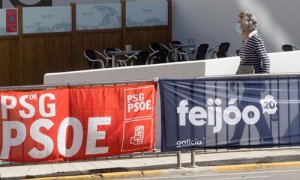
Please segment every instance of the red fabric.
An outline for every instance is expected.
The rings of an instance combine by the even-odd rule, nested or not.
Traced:
[[[141,84],[118,86],[90,87],[66,88],[48,90],[21,92],[10,91],[8,92],[0,92],[1,100],[0,132],[0,159],[8,161],[27,162],[54,161],[73,160],[120,155],[125,153],[151,151],[155,142],[155,121],[156,99],[156,83]]]

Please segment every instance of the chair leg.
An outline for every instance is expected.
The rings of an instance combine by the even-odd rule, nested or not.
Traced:
[[[117,65],[118,63],[118,67],[122,67],[127,66],[125,61],[118,61]]]
[[[184,55],[186,59],[186,61],[189,61],[190,60],[188,54],[184,54]]]
[[[217,52],[215,51],[213,51],[213,57],[214,59],[219,58],[217,56]]]
[[[173,52],[169,52],[167,58],[168,58],[168,62],[174,62],[175,61],[174,54]]]

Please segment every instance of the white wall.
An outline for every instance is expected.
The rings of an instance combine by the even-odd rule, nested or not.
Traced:
[[[300,0],[173,0],[173,39],[188,42],[188,38],[194,38],[197,43],[208,43],[211,47],[221,42],[226,41],[231,42],[230,52],[234,55],[235,50],[239,48],[241,37],[235,30],[235,25],[238,15],[241,10],[250,10],[257,16],[259,23],[259,33],[263,38],[268,52],[276,52],[281,51],[281,45],[287,43],[293,44],[300,50],[300,28],[299,21],[300,13],[299,9],[300,5]]]
[[[46,85],[73,84],[84,83],[107,82],[145,80],[150,81],[156,78],[169,78],[178,79],[191,78],[207,76],[228,76],[234,75],[240,62],[240,58],[236,56],[226,58],[202,60],[185,62],[181,62],[161,64],[138,66],[134,66],[114,68],[101,69],[77,71],[54,73],[48,73],[44,75],[44,84]],[[291,52],[285,52],[269,53],[270,61],[270,73],[274,74],[291,73],[300,73],[300,51],[293,51]]]

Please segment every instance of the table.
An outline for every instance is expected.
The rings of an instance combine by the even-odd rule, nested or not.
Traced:
[[[181,48],[189,48],[190,50],[190,51],[194,49],[194,48],[198,46],[199,45],[191,44],[173,44],[173,47],[172,45],[174,52],[174,57],[175,55],[174,60],[176,63],[178,60],[178,49]]]
[[[107,51],[108,53],[112,55],[112,67],[116,67],[115,66],[116,57],[121,55],[130,56],[137,54],[142,50],[131,50],[129,51]]]

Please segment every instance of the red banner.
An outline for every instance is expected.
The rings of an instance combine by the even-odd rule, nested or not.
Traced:
[[[6,9],[6,32],[17,32],[17,26],[18,28],[17,22],[18,24],[17,19],[17,13],[18,13],[17,9]]]
[[[0,159],[8,161],[25,162],[58,161],[83,159],[118,155],[128,153],[150,151],[152,150],[155,142],[155,121],[156,99],[156,83],[147,83],[144,84],[121,86],[67,88],[48,90],[21,92],[10,91],[8,92],[0,92],[1,102],[0,131]]]

